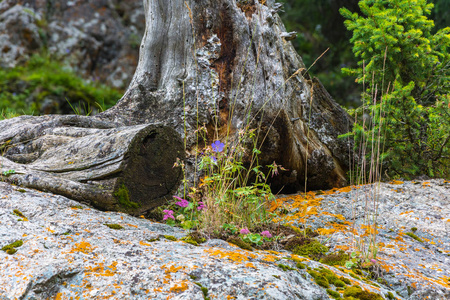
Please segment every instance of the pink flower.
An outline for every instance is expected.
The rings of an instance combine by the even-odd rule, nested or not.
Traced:
[[[267,238],[272,238],[272,236],[269,231],[264,231],[260,233],[262,234],[261,235]]]
[[[198,204],[200,205],[197,207],[197,210],[200,211],[206,208],[206,204],[205,206],[204,203],[200,201]]]
[[[243,228],[240,230],[240,234],[250,234],[250,232],[247,228]]]
[[[177,205],[181,207],[186,207],[190,204],[189,203],[186,199],[183,199],[177,196],[172,196],[175,198],[181,201],[174,203]]]
[[[174,220],[175,220],[175,218],[173,214],[174,212],[171,210],[164,210],[162,211],[166,214],[163,216],[163,220],[168,220],[166,219],[170,218]]]

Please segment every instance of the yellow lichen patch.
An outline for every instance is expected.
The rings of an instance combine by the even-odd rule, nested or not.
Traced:
[[[48,227],[45,229],[51,233],[55,233],[55,231]]]
[[[152,245],[143,241],[140,241],[139,244],[143,246],[152,246]]]
[[[415,211],[410,210],[412,211],[406,211],[399,214],[402,215],[413,213]]]
[[[257,268],[253,263],[249,262],[245,264],[245,267],[250,268],[252,268],[257,269]]]
[[[399,184],[403,184],[405,182],[397,180],[394,180],[390,182],[390,184],[399,185]]]
[[[138,226],[137,225],[129,224],[125,224],[131,227],[138,228]]]
[[[110,265],[105,267],[103,264],[104,263],[98,263],[97,266],[94,267],[90,266],[85,267],[86,271],[86,275],[105,276],[109,276],[107,277],[114,276],[115,274],[117,263],[118,262],[114,262]]]
[[[423,187],[427,187],[431,186],[430,183],[431,182],[423,182],[422,185]]]
[[[345,217],[340,214],[335,214],[328,212],[325,211],[320,214],[325,215],[326,215],[334,217],[340,220],[345,221]]]
[[[175,273],[179,270],[183,268],[182,266],[178,266],[178,267],[174,265],[170,265],[170,266],[166,268],[164,264],[162,267],[163,268],[165,268],[165,272],[166,274],[171,273]]]
[[[295,254],[291,254],[291,259],[297,262],[301,262],[309,260],[305,258],[297,255]]]
[[[248,259],[247,255],[244,255],[242,254],[238,251],[225,251],[219,250],[205,249],[207,250],[203,250],[213,256],[220,256],[220,258],[226,258],[235,262],[239,262],[240,263],[246,261],[248,261]]]
[[[75,245],[70,252],[71,253],[77,252],[81,252],[87,254],[91,253],[96,247],[93,246],[89,243],[83,240],[79,243],[75,243]]]
[[[170,291],[175,293],[179,293],[185,291],[189,287],[187,283],[190,281],[184,280],[183,281],[177,284],[176,284],[170,288]]]
[[[362,237],[369,236],[373,235],[378,234],[378,230],[376,228],[376,224],[372,224],[368,225],[360,225],[361,229],[365,230],[363,231],[365,232],[361,235]]]
[[[279,208],[283,205],[283,201],[280,199],[276,199],[270,203],[269,206],[269,210],[270,212],[274,212],[275,210]]]
[[[264,255],[266,256],[262,258],[263,261],[270,262],[275,262],[277,259],[277,257],[273,255]]]

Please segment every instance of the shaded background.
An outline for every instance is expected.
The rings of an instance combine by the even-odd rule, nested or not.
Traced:
[[[44,0],[2,0],[0,4],[0,114],[4,117],[11,117],[20,114],[48,114],[52,113],[65,114],[73,113],[86,114],[95,113],[114,105],[121,96],[131,80],[137,64],[140,41],[145,29],[145,20],[141,0],[82,0],[66,1]],[[349,41],[351,34],[345,28],[338,10],[344,6],[354,12],[359,12],[358,1],[352,0],[280,0],[285,5],[280,13],[288,31],[298,31],[298,36],[292,42],[308,68],[328,47],[328,52],[311,68],[310,74],[318,77],[337,102],[346,107],[353,108],[358,106],[361,90],[352,78],[341,74],[341,67],[352,67],[356,65]],[[450,25],[450,0],[434,0],[435,7],[431,16],[436,22],[436,30]]]

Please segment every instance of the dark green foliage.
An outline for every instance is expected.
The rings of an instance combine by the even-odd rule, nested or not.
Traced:
[[[386,298],[390,300],[394,300],[395,298],[395,297],[392,292],[388,292],[385,296],[386,296]]]
[[[421,0],[412,2],[407,0],[383,1],[361,0],[359,4],[363,17],[346,9],[341,9],[342,15],[347,18],[346,27],[354,33],[351,39],[355,56],[359,58],[358,69],[342,69],[345,73],[356,76],[359,83],[363,83],[368,87],[363,96],[365,107],[359,110],[361,115],[365,109],[372,119],[364,124],[355,124],[353,131],[357,147],[366,146],[366,153],[373,155],[375,151],[380,151],[380,162],[384,162],[385,170],[389,176],[411,177],[423,174],[433,177],[450,175],[450,114],[449,110],[450,100],[450,56],[446,50],[450,45],[450,27],[445,28],[432,35],[434,23],[426,17],[431,11],[433,4],[427,4],[426,0]]]
[[[0,69],[0,107],[3,117],[10,117],[20,114],[25,114],[54,113],[58,112],[67,113],[74,113],[73,109],[76,109],[75,113],[88,114],[104,110],[114,105],[121,96],[120,92],[106,86],[84,80],[62,63],[43,54],[39,55],[35,53],[26,64],[10,69]],[[44,101],[47,102],[44,107]]]

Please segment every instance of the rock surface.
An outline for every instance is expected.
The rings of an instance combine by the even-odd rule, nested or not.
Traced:
[[[0,2],[0,67],[15,67],[18,63],[26,61],[31,55],[44,49],[50,54],[60,58],[69,63],[72,68],[89,80],[99,80],[117,88],[126,88],[131,79],[137,64],[139,46],[145,27],[145,21],[142,0],[113,1],[96,0],[54,1],[50,0],[5,0]]]
[[[377,239],[380,244],[377,258],[384,281],[378,287],[369,282],[350,277],[347,270],[328,266],[305,258],[295,257],[290,252],[260,251],[248,252],[220,240],[210,240],[197,247],[179,240],[171,241],[169,235],[180,239],[188,233],[177,228],[116,212],[101,212],[63,197],[0,183],[0,247],[20,240],[24,243],[16,248],[17,252],[10,255],[0,250],[0,299],[67,299],[71,297],[83,299],[204,299],[203,289],[211,299],[330,299],[325,289],[316,284],[305,270],[297,269],[294,261],[285,258],[295,258],[311,268],[324,267],[351,280],[353,284],[384,296],[390,291],[399,299],[448,299],[450,295],[449,238],[450,182],[434,180],[429,182],[390,184],[381,184],[379,191],[378,223],[381,227]],[[303,221],[319,231],[330,248],[343,249],[351,245],[354,238],[346,225],[352,219],[352,206],[354,212],[356,228],[360,226],[364,202],[354,201],[356,191],[366,195],[373,190],[368,185],[356,190],[345,189],[329,191],[315,197],[290,196],[278,200],[278,208],[287,208],[292,211],[286,217],[299,225]],[[425,242],[421,243],[403,234],[411,227],[418,227],[416,234]],[[124,229],[116,230],[109,228],[104,224],[120,224]],[[295,269],[283,271],[277,264],[287,265]],[[305,213],[303,204],[308,204],[310,213]]]

